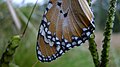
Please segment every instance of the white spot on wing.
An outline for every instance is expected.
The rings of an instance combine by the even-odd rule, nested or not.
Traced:
[[[44,29],[42,24],[40,27],[40,32],[41,34]]]
[[[78,44],[81,44],[83,42],[80,40],[79,39]]]
[[[47,25],[50,25],[50,22],[48,22]]]
[[[38,54],[41,55],[42,55],[40,51],[38,49]]]
[[[65,39],[64,40],[65,42],[69,42]]]
[[[47,61],[48,61],[47,57],[46,60]]]
[[[45,58],[42,59],[45,61]]]
[[[69,48],[71,45],[72,44],[68,44],[65,46]]]
[[[56,36],[56,40],[60,40],[57,38]]]
[[[63,50],[60,50],[60,54],[64,53],[63,52]]]
[[[46,23],[47,21],[46,17],[45,16],[43,19]]]
[[[88,35],[86,36],[90,36],[91,33],[89,32],[85,33]]]
[[[60,49],[60,46],[57,46],[57,51],[61,50]]]
[[[49,32],[48,30],[48,34],[51,34],[50,30]]]
[[[76,45],[76,42],[72,42],[72,45]]]
[[[39,49],[38,45],[36,49],[38,50]]]
[[[47,44],[48,42],[50,46],[53,46],[53,42],[52,42],[46,38],[45,31],[43,31],[45,30],[41,31],[41,34],[44,38],[44,40]],[[50,31],[47,33],[52,33]]]
[[[55,43],[58,44],[60,44],[60,42]]]
[[[55,44],[49,40],[49,45],[52,46]]]
[[[65,43],[63,41],[62,44],[63,45],[65,46]]]
[[[45,10],[45,14],[47,14],[47,10]]]
[[[48,30],[48,28],[45,28],[46,33]]]
[[[55,38],[53,36],[52,40],[55,41]]]
[[[79,39],[77,38],[79,37],[75,37],[75,40]]]
[[[51,38],[51,36],[48,36],[48,38]]]
[[[53,54],[53,57],[56,58],[55,54]]]
[[[87,29],[88,28],[83,28],[83,31],[86,31]]]
[[[51,61],[51,58],[48,59]]]
[[[43,60],[42,59],[39,55],[38,59],[39,57],[39,60]]]
[[[53,6],[50,2],[47,7],[49,9]]]

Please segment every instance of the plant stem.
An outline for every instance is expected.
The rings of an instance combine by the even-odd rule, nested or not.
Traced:
[[[97,45],[94,40],[95,39],[95,35],[93,34],[92,34],[89,40],[89,50],[91,53],[94,63],[95,67],[99,67],[100,62],[99,61],[99,57],[97,49]]]
[[[100,67],[108,67],[109,60],[109,56],[110,44],[111,37],[113,26],[114,23],[113,23],[115,16],[114,17],[115,13],[116,10],[114,9],[116,8],[116,4],[117,0],[111,0],[110,3],[110,5],[107,19],[106,24],[105,31],[103,35],[105,36],[103,42],[103,48],[101,58],[101,62]]]
[[[88,41],[89,41],[89,50],[92,56],[95,67],[99,67],[100,64],[99,59],[99,55],[97,49],[97,45],[94,39],[95,39],[95,35],[93,33]],[[91,6],[91,2],[90,4],[91,0],[87,0],[90,6]]]
[[[6,50],[2,55],[2,56],[0,60],[0,67],[9,67],[9,63],[13,60],[13,58],[16,48],[20,45],[18,44],[20,40],[21,39],[19,35],[15,35],[17,36],[13,36],[9,42],[8,46],[7,46]]]

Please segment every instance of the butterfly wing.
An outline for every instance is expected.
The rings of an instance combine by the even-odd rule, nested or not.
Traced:
[[[60,42],[56,36],[55,31],[56,33],[56,28],[55,27],[56,23],[56,19],[55,19],[57,16],[57,10],[56,12],[57,9],[55,7],[55,3],[58,1],[54,0],[50,0],[43,16],[43,18],[41,22],[40,27],[38,34],[37,43],[37,48],[36,46],[37,50],[36,48],[38,59],[42,62],[49,62],[53,60],[55,60],[55,59],[63,54],[63,50],[61,46],[60,47]],[[56,43],[57,41],[57,45]]]
[[[49,62],[55,59],[60,56],[66,51],[75,46],[80,46],[82,42],[83,43],[89,38],[92,33],[94,29],[93,18],[94,17],[90,9],[88,4],[87,4],[86,0],[50,0],[43,16],[42,23],[41,21],[40,28],[38,33],[37,44],[37,51],[38,59],[43,62]]]
[[[47,38],[45,41],[45,39],[42,35],[38,35],[37,47],[36,51],[37,50],[38,59],[42,62],[49,62],[56,59],[58,57],[62,55],[57,51],[60,51],[61,50],[60,46],[55,46],[53,43],[53,46],[48,45],[52,42],[47,41]],[[49,43],[48,44],[48,42],[49,42]]]

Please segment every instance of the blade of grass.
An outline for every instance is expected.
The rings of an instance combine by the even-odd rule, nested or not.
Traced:
[[[25,28],[22,34],[24,36],[25,33],[27,28],[32,15],[37,4],[38,0],[36,0],[36,2],[33,8],[29,17]]]
[[[16,13],[12,5],[10,0],[6,0],[6,2],[10,12],[16,26],[18,30],[21,30],[21,25]]]
[[[20,17],[24,22],[26,25],[28,21],[28,18],[18,9],[16,9],[17,12]],[[29,20],[28,28],[32,30],[36,36],[37,30],[36,29],[30,21]]]

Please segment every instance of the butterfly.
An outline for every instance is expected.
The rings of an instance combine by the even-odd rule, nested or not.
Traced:
[[[67,51],[76,46],[80,46],[83,43],[90,38],[90,36],[93,32],[95,28],[94,21],[94,16],[86,0],[50,0],[44,13],[43,16],[39,29],[38,33],[37,42],[36,50],[38,59],[42,62],[50,62],[54,60],[62,55]]]

